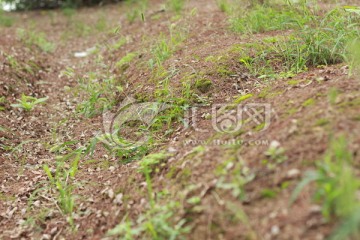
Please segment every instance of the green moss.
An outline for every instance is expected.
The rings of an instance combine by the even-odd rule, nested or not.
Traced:
[[[219,66],[217,69],[217,73],[222,76],[225,77],[225,76],[229,76],[235,73],[233,73],[233,72],[229,70],[226,66]]]
[[[263,123],[259,124],[257,127],[256,125],[255,131],[259,131],[263,130],[264,126],[265,128],[265,123]]]
[[[290,80],[286,83],[289,85],[293,85],[291,86],[296,85],[300,83],[300,80]]]
[[[318,119],[315,124],[315,126],[324,126],[330,123],[330,120],[326,119]]]
[[[359,97],[348,101],[343,102],[339,104],[337,105],[342,108],[346,108],[359,107],[360,105],[360,99]]]
[[[307,99],[302,105],[303,107],[307,107],[315,104],[315,99],[311,98]]]
[[[5,15],[2,11],[1,9],[0,12],[0,25],[6,27],[11,27],[13,25],[14,21],[14,19],[10,17]]]
[[[292,115],[298,112],[298,109],[296,108],[292,108],[286,111],[288,112],[285,112],[289,115]]]
[[[195,88],[201,92],[203,93],[207,93],[210,89],[212,85],[212,81],[208,79],[199,79],[197,80],[196,80],[195,84]]]
[[[119,67],[120,68],[124,66],[124,65],[128,65],[136,56],[137,54],[132,52],[130,53],[129,53],[116,63],[116,67]]]
[[[360,115],[358,115],[352,118],[352,119],[356,121],[360,121]]]
[[[258,95],[259,98],[266,98],[267,97],[269,93],[271,88],[269,87],[267,87],[263,89]]]
[[[244,101],[254,96],[251,94],[247,94],[242,96],[241,96],[237,98],[234,102],[234,104],[239,104]]]
[[[113,44],[111,48],[114,50],[118,50],[119,49],[124,45],[128,42],[127,41],[126,37],[121,37],[123,38],[120,38],[117,42]]]
[[[264,198],[275,198],[277,196],[277,192],[275,190],[269,189],[263,189],[261,192],[261,196]]]

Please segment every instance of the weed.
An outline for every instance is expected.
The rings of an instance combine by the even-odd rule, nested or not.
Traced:
[[[348,49],[346,57],[347,61],[350,65],[350,74],[352,74],[355,72],[359,71],[360,61],[360,37],[359,37],[354,40],[350,41],[350,43],[348,43],[347,49]]]
[[[138,55],[136,54],[137,53],[131,52],[126,55],[120,60],[116,63],[116,67],[123,68],[125,68],[123,67],[129,65],[129,63]]]
[[[121,87],[118,79],[112,76],[107,73],[103,74],[97,73],[90,73],[86,76],[78,79],[79,84],[77,89],[74,89],[74,94],[78,94],[75,90],[80,90],[86,93],[82,96],[83,100],[77,107],[77,111],[87,117],[92,117],[103,112],[103,111],[111,108],[116,102],[116,95],[120,92],[122,92],[122,87]]]
[[[145,174],[145,171],[148,171],[149,173],[153,172],[155,167],[161,163],[163,161],[167,159],[170,155],[166,153],[162,152],[159,153],[151,154],[150,154],[146,156],[139,162],[139,166],[138,170],[143,173]]]
[[[183,29],[176,30],[178,25],[172,24],[169,29],[170,33],[170,39],[166,38],[162,33],[156,43],[153,46],[151,52],[153,56],[149,61],[149,67],[152,69],[156,66],[160,67],[164,61],[168,59],[176,50],[176,49],[180,43],[184,41],[186,36],[186,35]]]
[[[91,27],[86,24],[83,22],[79,20],[77,20],[72,22],[73,25],[71,26],[75,29],[70,32],[73,32],[77,35],[75,36],[81,37],[90,35],[91,31],[92,31]]]
[[[198,89],[201,93],[205,93],[209,92],[210,89],[213,84],[211,80],[207,79],[205,79],[201,78],[201,79],[196,80],[195,85],[196,89]]]
[[[21,29],[17,29],[17,35],[20,39],[22,41],[27,45],[30,47],[32,46],[36,46],[45,52],[53,52],[55,48],[55,45],[47,40],[45,33],[41,32],[28,31],[20,28]]]
[[[233,102],[233,104],[239,104],[245,101],[246,100],[251,98],[252,97],[254,96],[251,94],[245,94],[247,95],[243,95],[236,98]]]
[[[113,229],[108,232],[108,236],[117,236],[127,240],[139,238],[160,239],[184,239],[183,235],[190,231],[190,227],[183,227],[186,222],[184,219],[177,221],[170,221],[179,207],[179,203],[171,201],[164,205],[157,204],[142,215],[140,215],[136,221],[131,221],[127,220],[127,215],[122,222]]]
[[[74,8],[70,8],[66,7],[68,8],[63,8],[62,11],[63,14],[67,17],[71,19],[76,13],[76,10]]]
[[[146,179],[148,195],[149,196],[150,208],[144,214],[140,215],[136,221],[132,221],[126,220],[127,216],[125,216],[122,222],[113,229],[107,232],[109,236],[118,236],[127,239],[141,238],[162,239],[182,239],[182,235],[188,233],[190,229],[189,227],[183,227],[186,222],[186,219],[174,220],[172,219],[176,210],[180,208],[179,202],[171,201],[164,205],[157,203],[153,193],[152,184],[150,176],[153,167],[168,157],[168,155],[164,153],[158,153],[154,154],[150,154],[141,160],[139,171],[143,173]]]
[[[239,62],[252,74],[260,78],[266,78],[287,77],[305,70],[309,67],[315,67],[321,65],[336,64],[346,60],[346,55],[347,43],[353,39],[359,38],[360,34],[358,17],[342,11],[342,9],[335,9],[322,16],[312,16],[312,21],[307,25],[302,26],[301,30],[284,37],[276,37],[266,38],[261,41],[245,44],[232,49],[232,52],[240,52]]]
[[[304,107],[308,107],[311,106],[315,104],[315,99],[311,98],[308,99],[302,103],[303,108]]]
[[[95,25],[96,30],[99,30],[97,31],[102,32],[106,30],[107,26],[107,22],[105,17],[103,16],[101,16],[97,21]]]
[[[148,0],[126,0],[126,4],[127,4],[129,9],[126,13],[127,20],[128,20],[130,24],[134,23],[136,19],[141,17],[143,20],[144,22],[144,12],[146,11],[148,4]]]
[[[280,7],[260,5],[257,5],[249,11],[239,10],[236,15],[230,18],[231,29],[237,32],[248,33],[256,33],[277,30],[283,30],[293,28],[297,28],[301,27],[310,20],[310,19],[306,13],[289,5],[284,5]],[[228,11],[227,5],[223,5],[224,11]]]
[[[276,190],[270,189],[263,189],[261,192],[261,196],[264,198],[274,198],[278,195],[277,194]]]
[[[339,93],[339,90],[336,88],[331,88],[328,92],[328,100],[331,105],[335,105],[337,101]]]
[[[14,19],[6,15],[5,14],[0,8],[0,24],[1,26],[10,27],[13,25],[14,21]]]
[[[184,0],[168,0],[167,3],[167,4],[171,10],[172,10],[178,14],[181,12],[184,6],[185,2]]]
[[[49,97],[41,98],[37,99],[37,98],[31,96],[27,96],[24,94],[22,94],[21,99],[17,99],[18,104],[11,104],[12,107],[16,108],[20,108],[26,110],[24,111],[29,111],[33,110],[36,105],[45,103],[45,102],[48,98]]]
[[[217,4],[219,8],[222,12],[229,13],[230,13],[231,9],[230,2],[229,4],[228,0],[217,0]]]
[[[117,50],[121,48],[123,46],[128,42],[126,37],[121,37],[116,43],[111,46],[112,51],[113,50]]]
[[[5,102],[7,102],[5,97],[3,96],[1,97],[0,98],[0,111],[4,111],[5,109],[4,105],[7,103]]]
[[[347,147],[347,142],[344,136],[333,139],[326,154],[325,155],[323,161],[316,163],[316,171],[309,171],[295,189],[291,198],[291,202],[294,201],[305,186],[312,182],[316,182],[316,188],[314,198],[319,201],[323,201],[322,208],[322,212],[325,218],[328,219],[334,215],[343,220],[345,224],[341,225],[340,228],[335,231],[335,236],[341,236],[343,237],[333,239],[347,239],[350,235],[359,234],[358,227],[360,224],[360,205],[357,196],[358,191],[360,187],[360,181],[355,175],[352,164],[352,154]]]
[[[47,176],[50,183],[53,188],[57,190],[58,195],[57,200],[59,207],[63,214],[68,215],[68,221],[73,227],[73,214],[75,207],[75,198],[73,193],[75,186],[73,183],[75,176],[78,171],[79,162],[83,152],[87,152],[91,148],[79,148],[62,157],[58,157],[56,162],[57,166],[53,174],[53,172],[47,164],[43,165],[43,169]],[[67,168],[65,162],[71,160],[70,166]]]
[[[329,124],[330,122],[330,120],[322,118],[320,119],[319,119],[315,122],[315,126],[321,126],[319,127],[324,126],[325,126]]]
[[[173,50],[171,46],[166,39],[163,38],[158,41],[152,51],[152,53],[155,59],[155,62],[159,65],[167,59],[172,55]]]
[[[219,165],[216,170],[217,173],[220,177],[216,184],[216,188],[231,191],[233,197],[238,198],[241,200],[246,200],[246,193],[244,188],[246,184],[250,182],[255,178],[255,174],[251,172],[249,168],[245,164],[242,159],[236,159],[233,157],[227,161]]]
[[[269,161],[266,161],[269,168],[274,168],[275,164],[279,164],[282,163],[287,160],[287,156],[285,155],[285,151],[286,152],[284,148],[280,146],[280,143],[276,141],[273,141],[265,153],[266,156],[268,157]]]

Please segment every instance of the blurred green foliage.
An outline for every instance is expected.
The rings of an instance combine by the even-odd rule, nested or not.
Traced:
[[[84,6],[89,6],[103,3],[116,2],[120,0],[0,0],[0,3],[6,3],[15,4],[16,8],[16,10],[21,10],[42,9],[47,9],[63,7],[68,8],[74,8]]]

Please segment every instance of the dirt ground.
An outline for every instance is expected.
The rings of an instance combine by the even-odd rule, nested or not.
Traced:
[[[151,58],[151,47],[155,39],[163,33],[167,34],[171,25],[186,33],[186,38],[163,64],[166,69],[177,69],[169,83],[177,92],[185,75],[198,72],[213,83],[209,92],[198,94],[204,97],[211,97],[213,105],[231,101],[241,93],[253,94],[245,103],[267,104],[271,106],[270,127],[263,131],[254,131],[252,126],[247,126],[240,132],[229,134],[218,134],[208,119],[201,114],[197,119],[197,126],[207,132],[185,127],[182,123],[171,123],[172,131],[161,139],[149,153],[164,151],[172,156],[151,174],[152,187],[160,205],[165,205],[172,199],[182,204],[175,214],[175,218],[186,219],[191,231],[186,235],[186,239],[325,239],[339,223],[336,219],[326,220],[322,215],[319,203],[313,201],[314,186],[307,187],[293,204],[289,205],[291,194],[307,170],[314,169],[314,163],[323,158],[332,137],[346,135],[356,166],[360,159],[360,89],[358,75],[349,76],[349,68],[344,64],[317,67],[292,77],[264,82],[243,72],[230,50],[234,45],[253,41],[250,37],[229,31],[226,14],[220,11],[215,1],[188,1],[182,17],[176,18],[171,12],[163,11],[163,1],[152,1],[143,21],[139,19],[130,24],[125,14],[129,7],[122,3],[78,10],[72,18],[67,17],[62,10],[11,13],[16,20],[12,27],[0,27],[0,96],[5,98],[0,113],[0,239],[113,239],[105,234],[126,218],[137,219],[149,206],[147,183],[143,174],[138,171],[139,164],[137,160],[126,162],[108,153],[104,147],[98,146],[93,154],[80,159],[73,192],[75,197],[74,226],[70,226],[67,216],[59,208],[54,188],[49,186],[48,177],[43,169],[45,163],[54,171],[57,157],[85,145],[104,129],[101,113],[88,118],[78,114],[76,107],[84,99],[82,90],[77,90],[79,78],[89,76],[93,73],[109,74],[125,83],[123,93],[114,93],[118,104],[127,96],[140,96],[149,101],[154,100],[151,94],[158,86],[158,81],[145,63]],[[19,28],[45,33],[49,41],[56,44],[54,51],[48,53],[19,39]],[[48,97],[47,101],[29,112],[10,107],[23,94],[39,97]],[[246,193],[242,198],[225,188],[218,187],[222,181],[235,181],[237,175],[249,180],[242,191]],[[265,153],[272,143],[285,149],[284,160],[276,163],[274,168],[264,163],[268,157]],[[216,71],[218,62],[206,61],[209,56],[223,58],[232,74],[222,74]],[[135,60],[120,71],[114,64],[130,52],[136,52]],[[328,101],[328,92],[335,87],[339,91],[335,106]],[[59,152],[49,151],[56,143],[75,142]],[[256,39],[274,35],[286,35],[289,31],[255,34]],[[126,37],[127,43],[114,51],[110,47],[122,37]],[[97,46],[96,52],[80,58],[73,55]],[[201,196],[201,203],[193,205],[188,200],[195,196]],[[66,75],[64,71],[71,67],[75,74]],[[104,20],[107,27],[95,27]],[[243,144],[228,144],[235,139]],[[208,112],[210,107],[201,110]]]

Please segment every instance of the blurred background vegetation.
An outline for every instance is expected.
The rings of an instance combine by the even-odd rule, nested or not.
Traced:
[[[89,6],[103,4],[113,2],[118,2],[121,0],[0,0],[0,3],[5,4],[10,4],[17,10],[22,10],[43,9],[49,9],[62,7],[67,8],[74,8],[84,6]]]

